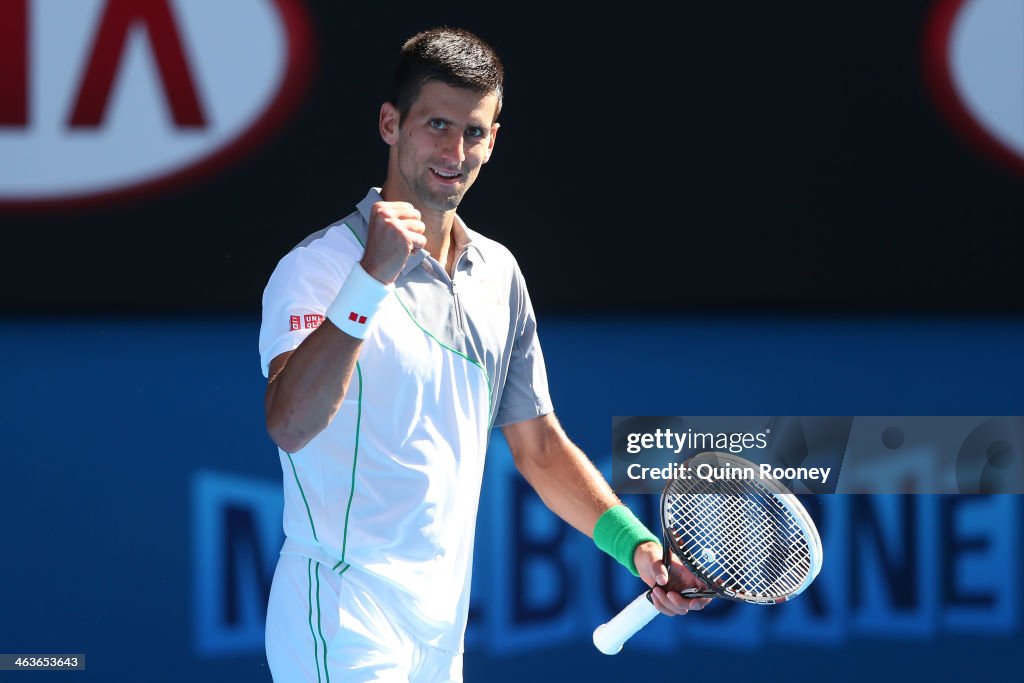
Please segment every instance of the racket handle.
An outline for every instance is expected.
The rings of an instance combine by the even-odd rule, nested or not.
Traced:
[[[660,613],[647,596],[649,592],[644,592],[606,623],[596,628],[593,634],[593,641],[597,649],[608,656],[616,654],[621,650],[624,643]]]

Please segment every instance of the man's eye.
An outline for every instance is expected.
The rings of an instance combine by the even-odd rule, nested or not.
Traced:
[[[483,137],[484,133],[482,128],[476,127],[471,127],[466,130],[468,137],[478,138]]]
[[[445,121],[440,120],[436,119],[433,119],[429,121],[430,128],[431,127],[438,130],[442,130],[446,129],[447,125]]]

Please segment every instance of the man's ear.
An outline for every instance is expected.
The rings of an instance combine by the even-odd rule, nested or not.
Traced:
[[[384,102],[381,107],[379,119],[379,131],[383,140],[389,145],[394,145],[398,142],[399,136],[399,112],[397,108],[389,102]]]
[[[500,123],[494,122],[491,127],[491,131],[487,149],[484,156],[483,163],[487,163],[489,160],[493,151],[494,146],[498,131],[500,127]]]

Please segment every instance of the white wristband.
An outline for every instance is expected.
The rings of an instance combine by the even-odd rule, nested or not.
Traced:
[[[385,285],[367,273],[360,264],[356,263],[335,299],[326,312],[327,318],[337,327],[353,337],[364,339],[369,335],[374,317],[385,299],[394,289],[394,284]]]

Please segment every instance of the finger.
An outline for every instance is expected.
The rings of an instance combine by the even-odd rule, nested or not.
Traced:
[[[412,204],[405,202],[394,202],[392,205],[396,216],[407,219],[420,220],[422,216],[420,211],[415,208]]]
[[[706,589],[706,583],[698,577],[676,557],[672,557],[672,572],[677,578],[680,585],[686,588],[693,588]]]
[[[647,542],[638,546],[634,551],[634,562],[641,579],[649,586],[659,585],[666,581],[660,575],[666,573],[661,560],[660,546],[652,542]]]
[[[658,562],[656,565],[654,579],[656,584],[663,586],[667,584],[669,577],[669,572],[667,567],[662,562]]]
[[[425,236],[421,235],[411,235],[409,241],[412,254],[422,249],[426,246],[426,240]]]
[[[685,614],[690,609],[690,605],[693,600],[684,597],[679,593],[675,591],[666,591],[666,602],[679,612]]]
[[[675,610],[671,609],[664,601],[664,593],[655,587],[650,594],[651,601],[658,611],[669,616],[675,616]]]
[[[689,611],[697,611],[701,610],[711,602],[712,598],[687,598],[685,594],[681,594],[675,591],[664,591],[664,597],[661,601],[662,605],[667,609],[672,610],[677,614],[685,614]],[[660,591],[663,589],[656,589]]]
[[[638,552],[634,558],[635,566],[640,577],[648,586],[652,586],[656,585],[657,571],[656,566],[643,554]]]
[[[650,565],[644,562],[636,562],[636,568],[641,580],[649,586],[654,586],[654,573]]]
[[[655,587],[652,591],[652,602],[659,611],[670,616],[685,615],[688,610],[687,601],[682,598],[679,594],[673,591],[667,592],[659,587]]]
[[[387,214],[382,214],[372,219],[371,220],[371,232],[376,231],[396,233],[419,232],[425,232],[425,224],[417,218],[407,218],[395,215]]]
[[[419,220],[422,218],[421,213],[411,204],[407,202],[388,202],[382,201],[374,204],[373,209],[374,213],[383,217],[390,217],[403,219],[408,218]]]
[[[698,611],[703,609],[711,602],[711,598],[697,598],[693,599],[686,599],[687,607],[688,611]]]

